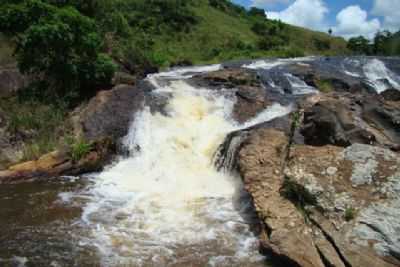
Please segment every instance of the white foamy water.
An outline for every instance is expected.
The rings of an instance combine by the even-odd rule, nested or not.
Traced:
[[[287,79],[291,87],[292,93],[292,94],[296,95],[300,95],[316,93],[318,92],[315,88],[308,85],[302,80],[299,78],[289,73],[286,73],[285,76]]]
[[[300,57],[298,58],[279,59],[261,60],[257,60],[249,64],[245,64],[242,66],[243,68],[254,69],[263,69],[268,70],[278,66],[285,65],[293,63],[298,63],[303,64],[300,62],[305,62],[314,60],[316,58],[314,57]]]
[[[400,80],[392,71],[387,68],[383,62],[377,59],[371,59],[363,66],[363,70],[367,80],[370,85],[375,89],[377,93],[381,93],[391,87],[400,90]]]
[[[230,117],[235,103],[234,94],[230,91],[219,91],[195,88],[183,81],[189,74],[182,71],[148,77],[154,85],[158,85],[162,77],[173,77],[182,79],[175,79],[154,90],[155,94],[167,94],[170,98],[165,114],[151,113],[147,107],[137,114],[129,132],[124,141],[132,155],[119,161],[97,176],[92,189],[84,196],[91,199],[84,210],[82,219],[91,230],[91,237],[81,242],[97,247],[104,266],[264,266],[264,257],[258,251],[258,239],[250,228],[256,224],[247,218],[252,214],[247,211],[251,204],[249,198],[244,195],[240,178],[233,174],[217,171],[213,164],[213,156],[228,133],[285,115],[292,109],[276,103],[245,124],[239,125]],[[64,200],[70,199],[71,195],[61,195]]]

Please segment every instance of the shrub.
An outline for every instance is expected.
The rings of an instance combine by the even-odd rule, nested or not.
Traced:
[[[313,41],[314,44],[317,50],[321,51],[328,50],[331,48],[331,45],[329,40],[323,40],[318,38],[314,38]]]
[[[116,68],[109,57],[101,53],[102,45],[102,39],[93,20],[88,17],[84,16],[71,6],[59,8],[38,0],[28,0],[18,4],[7,4],[2,6],[0,12],[0,30],[7,33],[17,35],[15,52],[19,68],[22,73],[36,76],[42,87],[47,87],[54,91],[55,96],[63,96],[69,92],[86,90],[109,84]]]
[[[344,216],[344,217],[346,221],[350,221],[354,219],[355,217],[355,212],[356,212],[354,208],[350,207],[348,207],[345,209]]]
[[[83,140],[79,140],[77,141],[71,145],[71,148],[70,155],[73,161],[76,162],[80,160],[84,157],[92,150],[93,146],[92,144],[87,142]]]

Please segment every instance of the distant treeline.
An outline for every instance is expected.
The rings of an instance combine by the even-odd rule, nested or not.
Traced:
[[[376,33],[376,34],[373,40],[369,40],[362,36],[354,37],[349,39],[348,44],[348,48],[356,54],[363,55],[369,55],[392,56],[400,56],[400,31],[396,32],[397,33],[392,33],[388,31],[380,31]]]

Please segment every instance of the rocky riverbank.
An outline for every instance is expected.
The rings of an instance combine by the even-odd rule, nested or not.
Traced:
[[[200,90],[205,88],[223,92],[235,100],[232,110],[232,117],[238,125],[243,125],[242,129],[229,134],[215,155],[216,167],[221,170],[238,172],[243,180],[245,188],[251,195],[262,227],[260,238],[262,250],[276,262],[284,266],[321,267],[400,266],[399,219],[400,213],[400,102],[399,59],[355,58],[306,58],[291,60],[265,60],[253,62],[237,62],[206,68],[207,72],[176,72],[158,81],[156,76],[150,76],[147,80],[131,85],[118,85],[111,90],[100,92],[86,104],[78,108],[69,116],[75,136],[83,138],[92,144],[90,150],[80,160],[74,160],[69,151],[57,151],[30,162],[16,165],[0,172],[0,183],[15,183],[38,178],[48,178],[61,175],[75,175],[100,170],[111,156],[125,152],[119,148],[130,127],[135,127],[135,116],[146,106],[154,113],[166,114],[168,95],[161,97],[152,93],[156,83],[185,78],[187,82]],[[264,111],[283,107],[292,110],[291,114],[266,122],[256,119]],[[254,123],[245,127],[251,119]]]

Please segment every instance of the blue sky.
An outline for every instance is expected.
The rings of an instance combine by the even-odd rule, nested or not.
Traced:
[[[265,9],[269,18],[279,19],[288,23],[323,31],[327,31],[329,28],[333,29],[334,34],[347,38],[360,35],[364,35],[368,38],[372,38],[377,31],[386,29],[392,31],[396,31],[400,30],[400,0],[233,0],[234,3],[240,4],[246,7],[256,6]]]

